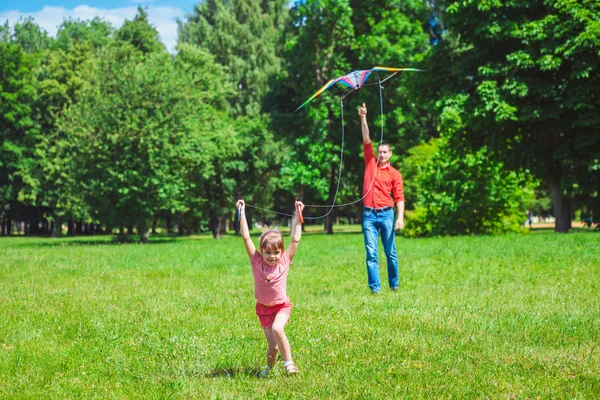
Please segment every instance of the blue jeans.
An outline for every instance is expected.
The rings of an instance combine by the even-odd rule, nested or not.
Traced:
[[[379,274],[378,251],[378,238],[380,233],[387,260],[388,278],[390,288],[395,289],[399,286],[398,261],[395,244],[394,215],[394,210],[391,208],[385,211],[376,212],[365,209],[363,212],[363,223],[364,239],[366,251],[366,261],[368,277],[368,283],[372,292],[378,292],[381,290]]]

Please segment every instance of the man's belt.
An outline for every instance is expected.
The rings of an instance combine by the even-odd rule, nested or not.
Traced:
[[[379,208],[364,207],[364,210],[369,211],[375,213],[379,213],[387,211],[393,208],[389,206],[385,206],[387,207]]]

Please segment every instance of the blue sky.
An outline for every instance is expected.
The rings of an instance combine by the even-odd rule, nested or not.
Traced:
[[[108,21],[116,28],[120,27],[126,18],[130,20],[135,16],[138,5],[147,8],[150,23],[158,30],[161,40],[169,50],[173,51],[177,38],[177,28],[175,20],[178,18],[182,19],[200,0],[59,0],[18,0],[16,1],[0,1],[0,24],[8,20],[11,26],[22,17],[33,17],[37,24],[47,31],[51,36],[55,35],[57,28],[65,18],[88,20],[98,16]]]

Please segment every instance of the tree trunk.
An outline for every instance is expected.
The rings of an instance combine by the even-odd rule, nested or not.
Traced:
[[[227,214],[220,214],[210,218],[210,225],[212,233],[214,238],[218,239],[222,238],[224,233],[226,233]]]
[[[331,214],[329,214],[325,219],[325,228],[326,232],[328,235],[332,235],[334,233],[333,228],[333,218]]]
[[[150,229],[146,221],[142,222],[143,223],[138,224],[138,229],[140,236],[140,243],[144,244],[148,242],[149,232],[150,234]]]
[[[11,218],[12,217],[5,217],[3,225],[3,230],[2,234],[8,236],[12,235],[12,232],[13,222]]]
[[[571,207],[572,199],[564,195],[561,189],[560,181],[555,181],[550,183],[551,195],[553,203],[553,208],[555,220],[555,233],[568,233],[571,228]]]
[[[171,218],[172,217],[168,216],[166,218],[167,231],[168,233],[172,233],[173,232],[171,224]]]
[[[59,215],[55,214],[54,223],[52,227],[51,237],[55,238],[59,237],[61,236],[62,224],[62,219]]]
[[[180,236],[185,235],[185,228],[183,225],[183,213],[181,212],[179,212],[177,216],[177,227],[178,235]]]

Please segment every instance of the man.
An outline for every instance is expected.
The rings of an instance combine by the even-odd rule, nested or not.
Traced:
[[[363,227],[366,252],[366,261],[368,277],[368,283],[372,293],[379,293],[381,289],[379,275],[378,250],[378,238],[380,234],[387,260],[389,286],[393,290],[397,290],[399,285],[398,262],[395,243],[395,230],[401,230],[404,226],[404,196],[402,175],[388,163],[392,154],[390,144],[383,142],[377,147],[377,158],[373,152],[373,147],[367,122],[367,109],[364,103],[358,112],[360,118],[363,141],[363,151],[365,163],[365,170],[363,184]],[[397,206],[397,218],[394,223],[394,201]]]

